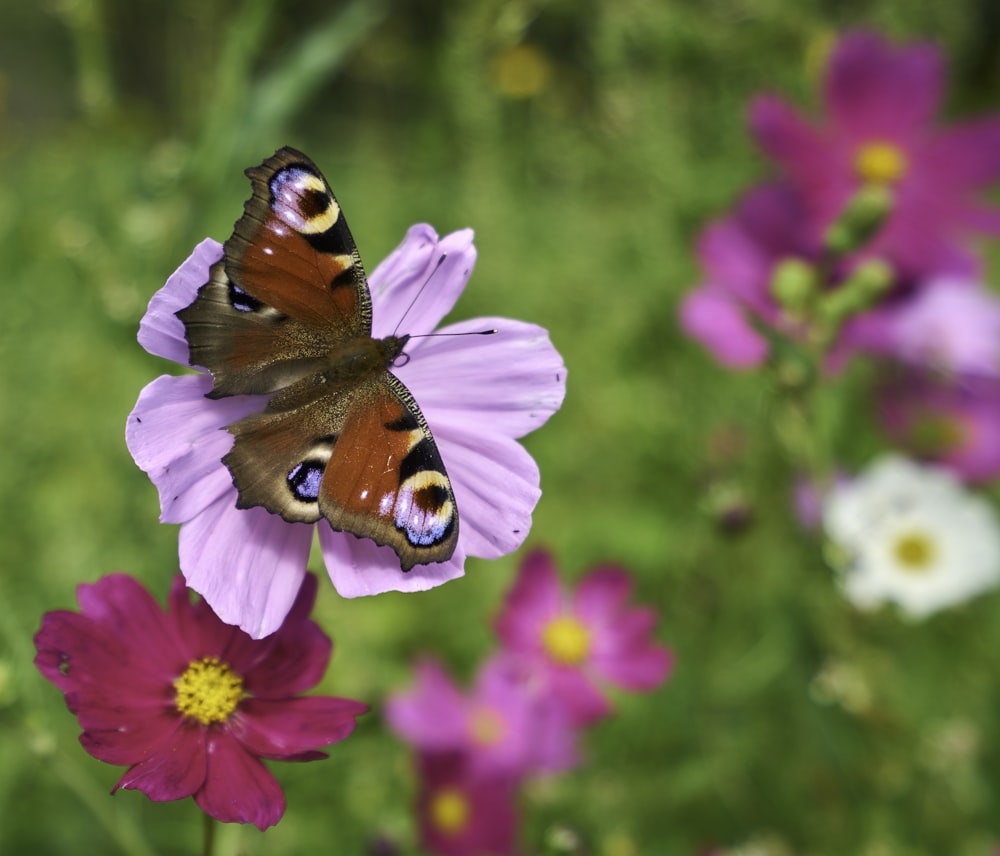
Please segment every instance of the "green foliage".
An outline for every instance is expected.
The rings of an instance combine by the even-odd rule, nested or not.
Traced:
[[[627,565],[638,577],[639,597],[662,613],[660,636],[678,655],[674,679],[652,696],[621,698],[618,715],[588,734],[585,767],[528,788],[523,804],[529,852],[553,823],[578,831],[592,854],[693,854],[706,847],[756,843],[776,854],[973,854],[994,848],[998,827],[997,594],[915,625],[887,613],[860,616],[840,597],[815,540],[791,517],[790,470],[774,441],[772,398],[759,377],[727,374],[678,333],[676,303],[697,278],[691,240],[764,170],[743,130],[746,101],[765,88],[811,99],[819,46],[841,28],[868,24],[900,38],[935,38],[955,60],[953,104],[994,109],[999,73],[986,34],[997,30],[990,3],[593,0],[373,3],[61,0],[0,6],[0,236],[4,297],[0,321],[0,479],[5,487],[0,518],[0,852],[13,853],[103,852],[178,854],[195,851],[201,834],[192,803],[159,805],[132,791],[106,796],[120,772],[94,761],[76,743],[76,722],[32,665],[32,636],[46,610],[73,607],[75,586],[121,568],[164,595],[176,568],[176,529],[159,525],[155,491],[124,449],[124,421],[143,385],[170,367],[144,353],[133,337],[147,300],[202,236],[225,239],[247,193],[242,171],[285,143],[304,149],[322,167],[344,205],[369,270],[420,220],[440,230],[474,226],[480,261],[455,317],[500,313],[546,325],[570,369],[566,405],[527,445],[541,466],[543,492],[529,544],[552,546],[570,579],[603,559]],[[323,763],[275,766],[290,808],[275,830],[221,828],[219,853],[362,853],[380,833],[414,847],[408,754],[378,716],[383,697],[405,685],[413,656],[432,651],[466,675],[493,645],[487,625],[515,571],[517,556],[495,562],[469,561],[466,578],[425,594],[344,601],[324,584],[317,616],[338,645],[323,691],[367,700],[375,713]],[[859,463],[875,449],[861,366],[821,403],[822,423],[845,463]],[[510,98],[498,85],[509,50],[525,41],[541,51],[544,82],[532,97]],[[735,497],[750,520],[736,529],[720,522]]]

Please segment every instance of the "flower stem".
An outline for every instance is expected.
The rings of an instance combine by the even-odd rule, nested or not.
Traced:
[[[203,856],[213,856],[215,849],[215,841],[216,821],[208,814],[203,812],[203,843],[202,852]]]

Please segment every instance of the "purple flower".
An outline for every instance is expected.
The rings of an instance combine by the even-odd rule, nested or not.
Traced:
[[[974,259],[962,242],[972,232],[1000,235],[1000,211],[977,199],[977,193],[1000,178],[1000,118],[983,119],[942,129],[935,126],[944,83],[943,59],[938,49],[928,43],[894,47],[874,33],[856,32],[845,35],[836,46],[822,87],[826,118],[814,124],[800,116],[788,103],[773,95],[758,96],[750,110],[750,126],[763,150],[778,162],[805,201],[810,219],[825,229],[840,213],[849,199],[864,182],[892,186],[894,193],[894,212],[868,249],[891,260],[903,276],[912,277],[945,270],[974,270]]]
[[[502,776],[470,776],[465,753],[422,753],[419,759],[420,788],[417,807],[422,847],[439,856],[515,856],[518,819],[516,809],[517,783],[513,778]]]
[[[780,184],[767,184],[752,189],[738,203],[730,215],[709,225],[698,239],[697,253],[705,274],[703,284],[685,297],[680,310],[681,325],[685,332],[709,349],[720,362],[732,368],[752,368],[764,362],[769,354],[769,342],[757,327],[780,329],[784,324],[781,310],[771,294],[770,285],[775,266],[784,259],[792,258],[809,261],[818,257],[818,241],[811,231],[798,198],[791,188]]]
[[[919,458],[944,465],[965,481],[977,483],[992,481],[1000,476],[1000,379],[983,377],[954,377],[947,381],[913,370],[903,372],[884,385],[880,401],[879,414],[886,431],[896,444]]]
[[[386,715],[390,726],[419,751],[425,753],[466,753],[469,773],[474,776],[519,776],[537,772],[556,772],[576,764],[575,731],[558,700],[540,692],[514,663],[501,658],[493,658],[481,666],[474,689],[466,694],[460,691],[438,662],[428,659],[416,665],[416,682],[411,692],[394,696],[387,702]]]
[[[327,757],[316,748],[345,739],[354,729],[356,717],[368,709],[363,703],[322,696],[296,697],[322,679],[333,646],[309,615],[316,595],[316,577],[307,575],[283,625],[269,638],[259,642],[219,620],[203,600],[192,605],[180,575],[174,581],[166,614],[140,583],[120,573],[77,588],[81,612],[61,611],[46,613],[34,641],[38,651],[35,662],[43,675],[65,693],[66,703],[84,729],[79,741],[90,754],[106,763],[129,766],[115,787],[141,790],[155,802],[193,797],[202,810],[220,821],[256,824],[262,830],[277,823],[286,808],[280,786],[260,759],[303,761]]]
[[[906,305],[899,308],[892,320],[893,349],[896,355],[912,365],[965,375],[1000,377],[1000,299],[973,281],[952,277],[942,277],[926,284]]]
[[[212,384],[210,375],[162,376],[144,388],[126,426],[126,441],[137,464],[148,473],[159,491],[162,523],[180,523],[180,565],[189,585],[203,596],[225,622],[237,624],[257,639],[277,629],[298,592],[315,530],[332,580],[342,597],[427,589],[462,575],[466,555],[495,558],[515,550],[526,537],[540,492],[538,467],[517,439],[543,424],[563,401],[566,371],[544,328],[503,318],[480,318],[447,326],[450,333],[496,328],[498,335],[418,338],[406,345],[409,361],[392,369],[415,396],[430,426],[451,480],[461,518],[460,537],[452,559],[403,572],[393,550],[333,529],[324,520],[316,524],[289,523],[259,507],[239,511],[231,474],[221,462],[234,440],[224,427],[264,406],[261,397],[205,398]],[[476,257],[470,229],[439,238],[428,225],[412,227],[403,242],[370,276],[374,337],[388,336],[404,316],[409,330],[427,334],[450,311],[465,286]],[[149,352],[185,365],[189,356],[183,325],[174,313],[190,304],[222,252],[220,244],[206,239],[153,298],[140,326],[139,341]]]
[[[650,641],[657,617],[652,609],[627,606],[633,583],[627,571],[614,567],[597,567],[583,578],[573,593],[563,591],[554,562],[545,551],[535,551],[526,557],[495,625],[505,653],[524,663],[544,684],[546,694],[561,700],[574,723],[584,726],[608,714],[611,707],[601,688],[607,683],[635,691],[650,691],[663,683],[672,669],[673,658],[669,650]]]

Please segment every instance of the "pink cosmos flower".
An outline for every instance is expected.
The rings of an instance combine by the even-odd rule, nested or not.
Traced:
[[[899,309],[892,321],[892,333],[895,354],[912,365],[958,374],[1000,377],[1000,298],[968,279],[952,277],[942,277],[929,282],[904,306]]]
[[[141,585],[127,575],[114,574],[77,588],[81,612],[59,611],[47,613],[34,640],[38,651],[35,662],[43,675],[65,693],[66,703],[84,729],[79,741],[92,756],[111,764],[129,766],[114,788],[138,789],[157,802],[193,797],[201,809],[219,821],[252,823],[262,830],[279,822],[286,804],[279,785],[260,759],[304,761],[327,757],[316,748],[346,739],[366,705],[336,697],[296,697],[322,679],[333,645],[309,616],[316,594],[316,577],[307,575],[284,623],[269,639],[257,642],[236,628],[222,623],[203,600],[192,604],[180,575],[174,581],[166,614]]]
[[[422,847],[439,856],[513,856],[516,852],[518,821],[516,809],[517,784],[515,779],[505,776],[470,776],[465,753],[422,753],[419,759],[420,788],[417,807]]]
[[[946,269],[975,269],[974,260],[962,241],[973,232],[1000,236],[1000,211],[983,203],[976,195],[1000,178],[1000,118],[982,119],[942,129],[935,125],[944,83],[944,62],[938,49],[928,43],[894,47],[873,32],[852,32],[840,39],[832,55],[822,88],[826,117],[814,124],[798,114],[788,103],[773,95],[758,96],[750,110],[750,127],[764,151],[778,162],[805,201],[811,219],[825,229],[864,182],[890,185],[894,191],[894,211],[869,250],[891,260],[904,277],[920,276]]]
[[[513,661],[495,657],[481,665],[474,689],[466,695],[458,688],[438,662],[428,659],[416,664],[416,683],[411,692],[396,695],[387,701],[386,714],[389,725],[419,751],[425,753],[466,753],[468,773],[473,776],[519,776],[537,772],[555,772],[572,766],[578,761],[575,746],[576,732],[558,700],[539,692]]]
[[[127,422],[126,441],[136,463],[150,476],[159,491],[162,523],[180,523],[179,563],[189,585],[203,596],[225,622],[237,624],[256,639],[274,632],[290,608],[303,577],[313,537],[316,531],[329,575],[341,596],[351,597],[393,590],[418,592],[463,575],[466,555],[493,559],[517,549],[527,535],[540,490],[537,465],[516,439],[542,425],[564,400],[566,369],[543,328],[505,318],[479,318],[442,328],[449,333],[496,328],[497,335],[419,338],[406,345],[409,361],[392,369],[415,396],[433,433],[450,478],[461,518],[459,542],[450,561],[418,566],[404,574],[393,550],[333,529],[324,520],[316,524],[289,523],[259,507],[240,511],[231,475],[221,461],[234,441],[224,427],[264,406],[261,397],[205,398],[213,383],[207,374],[159,377],[143,390]],[[451,309],[464,288],[476,258],[470,229],[441,238],[427,225],[412,226],[401,245],[370,275],[375,337],[389,336],[405,314],[408,331],[428,334]],[[189,356],[183,325],[174,313],[190,304],[223,250],[217,242],[204,240],[152,299],[140,326],[139,341],[148,352],[186,365]]]
[[[886,431],[896,444],[919,458],[945,466],[965,481],[976,483],[988,482],[1000,477],[1000,379],[981,377],[955,377],[947,381],[916,371],[905,371],[884,385],[879,404],[879,416]]]
[[[608,714],[611,708],[601,688],[606,682],[633,691],[649,691],[664,683],[673,666],[672,653],[650,641],[657,616],[652,609],[627,606],[633,583],[627,572],[617,567],[598,567],[585,576],[572,594],[563,590],[552,558],[542,550],[527,555],[495,625],[505,652],[525,664],[544,682],[548,695],[561,700],[574,723],[584,726]]]

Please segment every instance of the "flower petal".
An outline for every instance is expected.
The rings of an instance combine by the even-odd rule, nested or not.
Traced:
[[[334,530],[323,521],[318,527],[320,545],[328,573],[337,593],[346,598],[374,595],[390,591],[416,592],[423,591],[464,575],[465,552],[462,547],[462,533],[456,551],[447,562],[417,565],[407,572],[401,570],[398,556],[390,547],[378,547],[372,541]]]
[[[229,724],[231,733],[254,755],[274,759],[284,759],[344,740],[356,727],[355,718],[367,712],[367,705],[348,699],[318,696],[275,700],[251,698],[241,703],[239,712]]]
[[[683,300],[680,310],[681,327],[687,335],[699,342],[715,356],[722,364],[735,369],[748,369],[761,365],[769,354],[769,345],[766,339],[751,326],[742,310],[725,296],[703,288],[688,293]]]
[[[436,231],[426,223],[410,227],[402,243],[375,270],[369,278],[373,307],[373,334],[377,339],[394,334],[402,323],[407,331],[417,333],[431,333],[454,305],[464,289],[472,272],[476,257],[472,229],[467,229],[452,233],[439,240]]]
[[[180,566],[189,586],[204,597],[222,621],[239,626],[256,640],[268,635],[279,628],[297,596],[304,576],[314,529],[312,524],[291,524],[261,508],[242,510],[235,507],[234,496],[225,495],[181,527],[179,539]]]
[[[185,798],[193,794],[205,783],[208,769],[205,740],[206,732],[203,727],[178,720],[173,734],[166,737],[146,759],[127,770],[111,792],[120,788],[141,790],[153,801],[167,801]]]
[[[446,671],[435,659],[427,658],[414,665],[415,681],[409,692],[396,694],[388,699],[385,706],[386,719],[391,728],[413,746],[421,750],[438,752],[464,749],[468,739],[465,698]]]
[[[191,254],[171,276],[163,287],[154,294],[140,323],[138,341],[147,352],[173,361],[181,365],[189,365],[189,350],[183,323],[177,318],[175,313],[185,308],[193,302],[200,287],[209,281],[209,267],[222,257],[222,245],[211,239],[206,239],[199,243]]]
[[[504,647],[510,650],[526,653],[536,653],[541,651],[541,632],[546,623],[559,614],[563,605],[563,597],[557,569],[550,555],[545,550],[535,550],[527,555],[521,563],[517,579],[507,595],[502,610],[495,623],[495,629]]]
[[[412,360],[394,371],[414,395],[431,426],[439,419],[517,438],[541,426],[561,405],[565,395],[566,369],[561,357],[552,345],[546,330],[535,325],[503,318],[478,318],[441,328],[447,336],[425,338],[408,347]],[[496,330],[495,334],[487,336],[474,335],[482,330]]]
[[[228,735],[218,734],[208,740],[208,773],[203,788],[195,794],[195,801],[203,811],[221,822],[252,823],[262,830],[274,825],[281,819],[285,809],[285,800],[278,782],[259,760],[246,751],[236,739]]]

